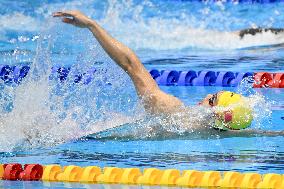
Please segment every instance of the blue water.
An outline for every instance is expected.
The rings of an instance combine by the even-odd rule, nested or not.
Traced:
[[[284,157],[283,136],[266,137],[262,136],[246,136],[232,137],[219,134],[194,139],[190,134],[182,135],[177,131],[172,136],[163,135],[146,138],[142,136],[126,137],[120,135],[120,131],[115,131],[117,138],[109,137],[102,139],[94,137],[80,138],[95,131],[124,124],[127,130],[128,123],[135,126],[135,121],[144,115],[137,101],[135,91],[127,75],[118,68],[103,51],[87,30],[82,30],[65,25],[50,17],[53,11],[64,9],[78,9],[95,19],[115,37],[132,48],[137,54],[147,68],[186,70],[253,71],[284,72],[284,53],[282,45],[274,45],[278,42],[284,44],[284,36],[278,38],[265,34],[241,40],[219,32],[229,32],[251,27],[283,27],[284,11],[284,4],[259,4],[205,3],[186,1],[158,1],[154,0],[144,1],[84,1],[80,0],[68,1],[1,1],[0,2],[0,63],[7,65],[30,65],[34,69],[20,86],[8,86],[1,83],[0,149],[1,153],[0,164],[13,162],[88,166],[93,165],[101,166],[138,167],[142,169],[147,167],[205,170],[217,170],[221,171],[232,170],[243,172],[257,172],[262,174],[271,172],[284,174]],[[254,123],[251,128],[279,131],[284,130],[284,89],[248,89],[252,93],[256,92],[264,97],[270,105],[271,115],[260,119],[260,123]],[[92,66],[101,71],[96,73],[94,81],[87,85],[75,85],[67,80],[64,84],[50,79],[46,70],[56,65],[61,66],[72,66],[72,69],[87,72]],[[214,93],[220,90],[242,90],[238,88],[204,87],[182,87],[168,86],[161,89],[178,97],[187,105],[194,105],[209,93]],[[99,185],[74,185],[55,183],[51,186],[47,183],[35,182],[16,182],[2,181],[0,185],[6,188],[30,188],[49,187],[68,188],[72,187],[83,188],[95,188]],[[147,130],[143,134],[148,135]]]

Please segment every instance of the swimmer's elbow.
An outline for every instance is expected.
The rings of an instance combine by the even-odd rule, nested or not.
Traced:
[[[140,61],[136,54],[132,50],[128,48],[127,53],[126,51],[126,56],[130,66],[131,64],[133,68],[134,65],[135,66],[140,65],[141,62]]]
[[[140,61],[139,59],[133,51],[127,47],[125,47],[120,53],[118,57],[115,61],[125,69],[128,73],[132,73],[136,68],[137,70],[137,66],[140,65]]]

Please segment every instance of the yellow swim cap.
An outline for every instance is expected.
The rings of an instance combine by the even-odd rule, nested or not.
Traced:
[[[251,108],[246,104],[245,103],[244,97],[239,94],[228,91],[223,91],[218,97],[217,105],[217,109],[221,107],[221,110],[217,110],[216,113],[217,118],[215,121],[215,126],[213,126],[220,129],[229,130],[227,129],[236,130],[244,129],[250,126],[253,119],[252,112]]]

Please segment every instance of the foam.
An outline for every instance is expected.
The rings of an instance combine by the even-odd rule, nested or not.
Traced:
[[[57,145],[67,141],[74,140],[91,133],[101,131],[129,123],[138,129],[131,133],[126,133],[138,139],[157,136],[165,132],[177,135],[195,132],[195,127],[202,127],[210,115],[206,110],[201,111],[197,108],[167,117],[159,117],[148,119],[142,109],[130,80],[128,76],[108,58],[90,32],[62,24],[56,19],[48,18],[44,23],[44,30],[40,32],[37,42],[36,56],[28,76],[19,87],[3,86],[2,94],[0,125],[0,151],[6,151],[21,150],[25,147],[30,148]],[[158,50],[179,49],[190,47],[199,48],[242,48],[248,45],[258,45],[256,38],[261,39],[267,34],[270,42],[273,37],[269,32],[253,38],[249,37],[244,38],[244,42],[239,40],[237,35],[226,32],[222,33],[217,31],[210,32],[204,29],[195,29],[189,23],[193,20],[187,16],[182,20],[173,18],[157,17],[144,19],[140,10],[150,5],[136,5],[129,1],[125,1],[123,5],[116,1],[109,1],[110,5],[104,11],[106,16],[98,19],[113,35],[135,49],[154,49]],[[93,66],[102,71],[107,71],[103,74],[97,73],[90,85],[80,85],[74,86],[69,77],[64,84],[59,84],[58,81],[49,81],[48,77],[51,66],[63,60],[65,56],[69,57],[68,61],[74,61],[74,67],[85,71]],[[92,5],[88,7],[93,1],[86,5],[81,1],[77,2],[73,1],[68,3],[44,4],[36,11],[38,15],[44,15],[47,19],[51,12],[62,8],[69,9],[82,8],[91,15],[95,15]],[[19,17],[21,29],[34,32],[41,28],[40,18],[28,16],[24,14],[11,13],[12,18]],[[12,23],[7,21],[8,15],[0,17],[0,23],[4,23],[4,30],[9,29],[16,30],[20,29]],[[127,8],[136,13],[134,19],[126,19],[121,15]],[[96,64],[99,59],[104,64]],[[113,85],[105,85],[110,82]],[[269,40],[261,43],[266,44]],[[22,39],[26,39],[24,35]]]
[[[0,20],[1,30],[5,29],[6,30],[26,31],[33,32],[38,32],[40,28],[40,20],[31,16],[29,16],[19,12],[13,12],[13,13],[2,15],[0,16]],[[12,23],[11,21],[12,19]]]
[[[122,124],[130,120],[131,112],[135,113],[136,103],[132,86],[129,83],[129,79],[115,64],[109,65],[110,61],[100,48],[95,40],[89,35],[90,41],[86,41],[84,37],[85,35],[75,31],[73,37],[78,39],[68,44],[83,46],[86,52],[82,52],[76,56],[78,63],[77,67],[82,67],[80,71],[85,72],[89,69],[91,63],[98,59],[103,59],[105,63],[97,66],[98,71],[91,83],[87,85],[81,84],[74,86],[72,79],[73,72],[64,84],[54,80],[49,80],[51,66],[55,63],[51,53],[55,51],[63,53],[62,58],[66,49],[63,47],[57,48],[62,36],[67,37],[59,31],[64,31],[64,28],[58,28],[54,22],[51,22],[45,31],[41,33],[38,43],[36,54],[29,73],[20,86],[15,87],[8,85],[3,85],[2,95],[0,125],[1,130],[0,135],[0,151],[5,151],[22,150],[26,148],[35,148],[60,144],[68,141],[77,139],[90,133],[109,128],[114,127],[118,124]],[[107,68],[106,74],[99,73]],[[105,85],[110,82],[114,85]],[[88,51],[96,52],[95,54]],[[122,87],[125,85],[129,87]]]
[[[36,35],[46,24],[46,19],[51,17],[52,12],[60,10],[71,10],[78,9],[97,20],[101,24],[114,36],[135,50],[141,49],[162,50],[179,50],[188,48],[218,50],[239,49],[258,46],[274,45],[284,43],[284,39],[283,34],[276,36],[270,32],[267,32],[253,36],[247,35],[242,41],[237,34],[230,31],[236,31],[236,25],[244,25],[241,29],[248,27],[255,27],[259,26],[246,18],[237,18],[234,11],[220,2],[214,5],[201,5],[192,4],[197,10],[192,10],[194,14],[186,11],[189,8],[186,3],[181,3],[176,5],[179,12],[171,9],[171,3],[168,2],[168,11],[161,14],[158,9],[163,10],[163,5],[157,2],[145,1],[141,3],[136,3],[132,1],[124,1],[110,0],[107,2],[99,2],[92,0],[87,2],[79,0],[80,1],[74,1],[50,3],[43,3],[36,7],[33,14],[18,12],[17,11],[0,16],[0,23],[1,27],[0,32],[12,30],[17,31],[27,31],[32,32]],[[276,9],[267,15],[274,14],[275,18],[271,20],[268,18],[262,23],[266,23],[263,27],[272,27],[274,23],[279,20]],[[236,12],[242,10],[241,5],[235,5]],[[254,12],[256,8],[250,7],[251,11]],[[14,22],[10,22],[11,18]]]
[[[270,119],[272,115],[272,106],[274,102],[268,99],[266,99],[264,95],[263,95],[259,92],[254,89],[251,84],[253,80],[253,78],[252,77],[248,77],[241,82],[237,89],[237,93],[241,94],[247,97],[248,98],[245,98],[246,103],[249,107],[249,108],[253,110],[253,121],[252,128],[255,129],[267,130],[267,129],[271,128],[272,124]],[[267,124],[262,124],[265,123]]]

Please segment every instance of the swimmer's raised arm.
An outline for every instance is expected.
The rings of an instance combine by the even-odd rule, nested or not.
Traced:
[[[66,23],[71,24],[78,27],[84,28],[88,28],[93,34],[103,48],[114,61],[129,75],[134,83],[138,95],[142,100],[145,108],[147,112],[154,113],[169,113],[173,111],[177,111],[183,105],[181,101],[175,97],[171,95],[167,94],[160,90],[154,79],[151,76],[134,52],[129,48],[109,35],[96,21],[89,18],[80,12],[78,11],[63,11],[53,13],[53,17],[63,17],[62,21]]]

